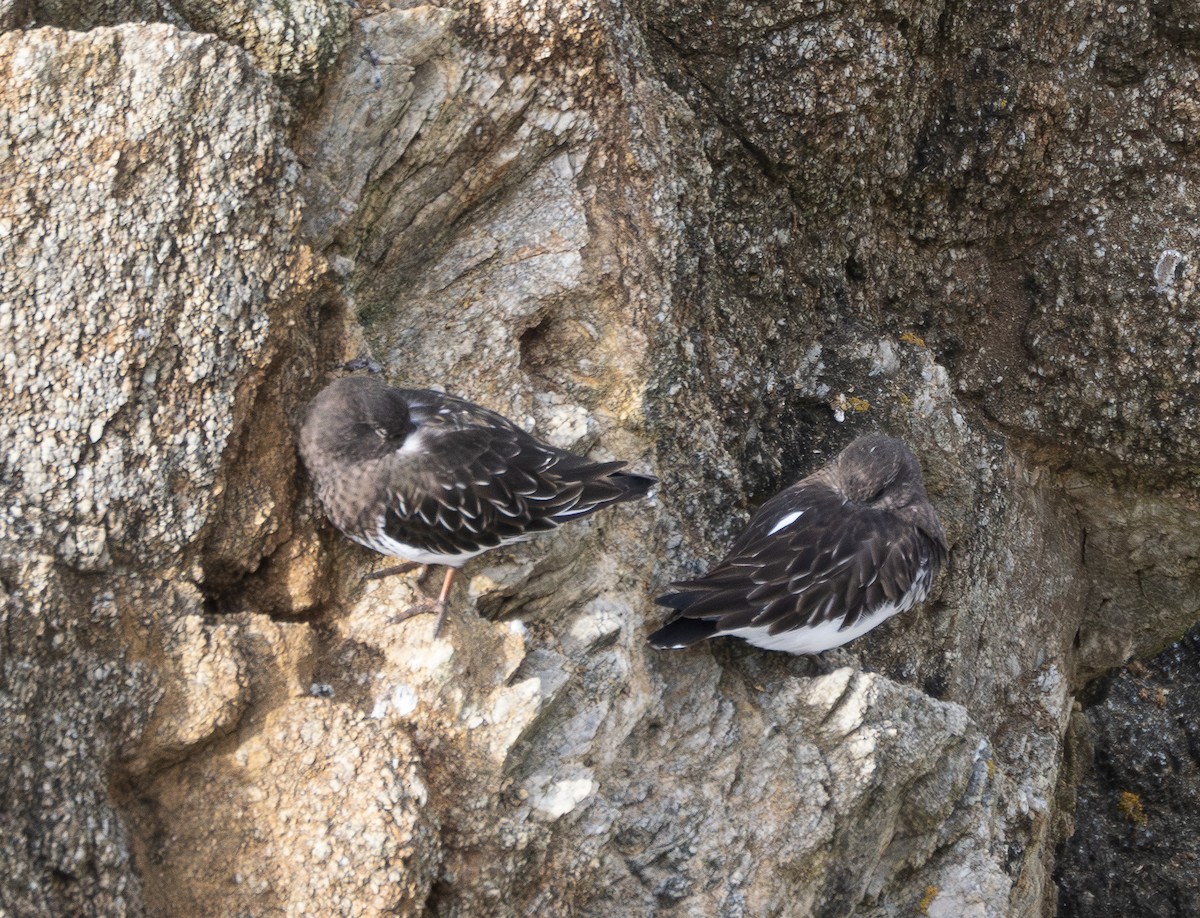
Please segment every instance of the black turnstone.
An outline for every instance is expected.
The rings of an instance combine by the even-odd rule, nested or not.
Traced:
[[[373,574],[378,577],[424,565],[448,566],[439,600],[422,603],[397,618],[428,611],[438,613],[435,635],[443,622],[455,570],[484,551],[523,540],[612,504],[645,496],[657,479],[621,471],[625,462],[595,462],[541,442],[500,415],[458,397],[434,391],[394,388],[372,378],[352,376],[333,381],[310,402],[299,436],[300,451],[318,497],[332,523],[347,536],[370,549],[411,562]]]
[[[755,513],[724,559],[701,578],[673,583],[672,590],[655,601],[677,611],[679,615],[648,638],[657,649],[682,648],[711,637],[734,635],[760,648],[812,655],[844,644],[926,598],[948,552],[939,518],[928,500],[917,460],[903,441],[875,433],[857,438],[829,464],[771,498]]]

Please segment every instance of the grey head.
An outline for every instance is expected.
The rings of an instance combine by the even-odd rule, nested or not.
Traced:
[[[411,419],[408,405],[401,390],[395,389],[374,378],[351,376],[335,380],[310,402],[300,433],[301,452],[309,466],[328,462],[351,463],[378,459],[396,451],[416,428]]]
[[[859,437],[850,444],[826,467],[816,474],[850,500],[861,505],[888,512],[917,527],[944,549],[946,545],[944,532],[924,488],[920,466],[915,456],[903,441],[883,434],[870,434]]]

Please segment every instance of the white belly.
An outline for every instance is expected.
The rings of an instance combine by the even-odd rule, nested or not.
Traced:
[[[458,553],[441,553],[405,544],[384,533],[382,523],[373,537],[355,537],[359,543],[380,553],[424,565],[436,565],[460,567],[473,558],[492,549],[487,547]],[[503,540],[502,545],[528,540],[529,536]]]
[[[713,636],[733,636],[738,637],[759,648],[798,654],[814,654],[840,646],[864,634],[894,615],[905,612],[928,595],[931,579],[926,568],[910,589],[897,603],[885,603],[861,618],[849,628],[840,629],[841,618],[771,635],[768,626],[753,626],[719,632]]]
[[[489,549],[481,549],[476,551],[452,554],[444,554],[425,550],[415,547],[406,545],[393,539],[387,538],[379,543],[369,546],[383,553],[424,565],[441,565],[455,567],[461,567],[469,560]]]
[[[855,625],[840,631],[840,620],[827,621],[814,626],[810,626],[771,635],[767,626],[747,627],[729,631],[723,631],[714,636],[733,636],[738,637],[759,648],[786,652],[794,654],[815,654],[844,644],[864,634],[903,609],[893,604],[885,604],[870,615],[862,617]]]

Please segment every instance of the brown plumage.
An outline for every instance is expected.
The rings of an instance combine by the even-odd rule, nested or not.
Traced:
[[[661,649],[685,647],[712,636],[737,636],[756,646],[796,653],[817,653],[842,644],[925,599],[948,553],[942,526],[924,491],[918,462],[903,441],[877,434],[859,437],[825,467],[769,499],[754,515],[725,558],[702,577],[677,583],[656,602],[678,611],[679,615],[648,638],[652,646]]]
[[[597,463],[542,442],[498,414],[455,396],[428,390],[398,389],[368,377],[347,377],[331,383],[309,404],[299,437],[300,451],[318,496],[333,524],[351,539],[378,552],[421,564],[449,566],[440,599],[412,611],[438,611],[440,627],[454,570],[483,551],[528,538],[609,505],[645,496],[655,478],[623,472],[624,462]]]

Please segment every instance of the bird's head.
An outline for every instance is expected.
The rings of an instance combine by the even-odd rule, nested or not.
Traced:
[[[400,391],[373,378],[357,376],[340,378],[323,390],[310,404],[301,432],[301,442],[306,452],[310,450],[344,461],[363,461],[382,457],[398,450],[415,428],[410,417],[408,405]]]
[[[830,469],[836,487],[849,499],[863,505],[890,512],[907,519],[937,541],[944,544],[944,535],[939,521],[929,502],[924,488],[920,466],[915,456],[902,440],[880,434],[869,434],[857,438],[838,455]]]

